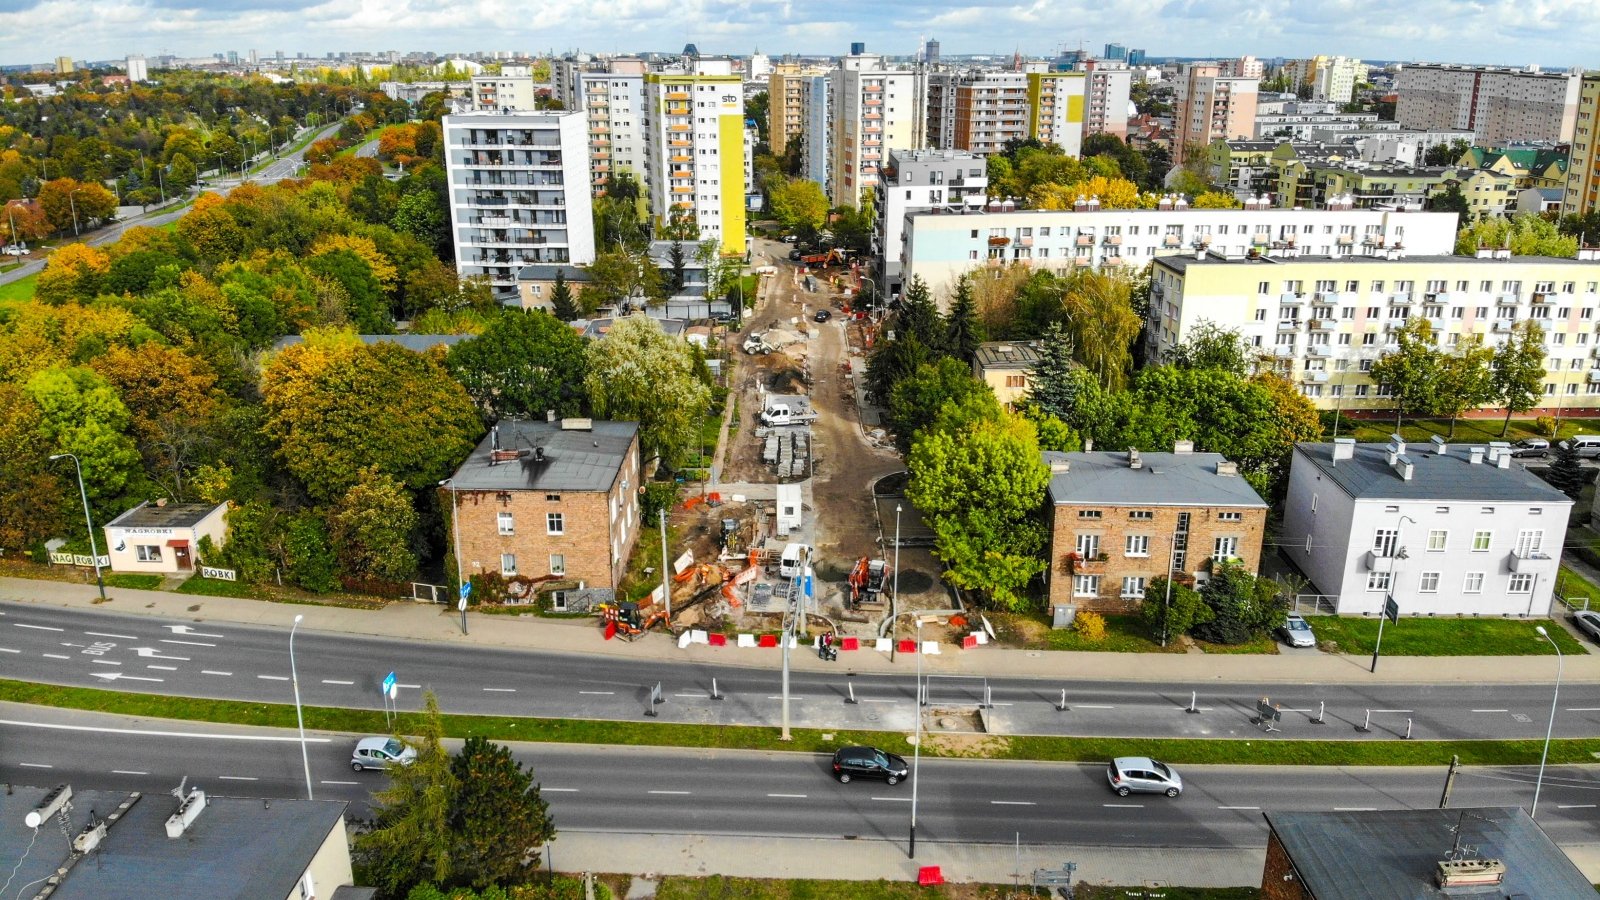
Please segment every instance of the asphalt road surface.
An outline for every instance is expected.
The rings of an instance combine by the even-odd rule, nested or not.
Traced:
[[[1187,713],[1192,685],[937,676],[927,679],[931,708],[975,707],[988,685],[990,729],[997,733],[1140,737],[1393,740],[1403,736],[1409,719],[1413,739],[1543,738],[1551,699],[1549,685],[1242,684],[1200,686],[1194,715]],[[419,709],[422,689],[434,690],[446,712],[622,720],[641,719],[651,689],[659,682],[665,701],[657,709],[662,722],[778,725],[780,679],[774,654],[771,669],[540,651],[453,647],[428,643],[302,631],[296,636],[296,662],[303,701],[309,705],[380,709],[380,683],[389,671],[397,675],[400,709]],[[292,702],[288,620],[282,629],[179,621],[0,602],[0,678],[161,694],[280,703]],[[793,726],[909,731],[916,720],[912,675],[849,675],[843,664],[832,672],[796,671],[790,676]],[[1600,685],[1569,683],[1563,689],[1554,733],[1566,737],[1600,736]],[[1262,695],[1282,706],[1281,730],[1269,736],[1250,720]],[[1063,686],[1067,689],[1068,710],[1057,711]],[[1325,703],[1324,725],[1311,723]],[[713,681],[722,700],[710,698]]]
[[[1119,798],[1107,788],[1104,765],[927,759],[918,766],[918,835],[929,841],[1008,843],[1019,830],[1024,843],[1225,848],[1262,846],[1266,833],[1261,811],[1431,808],[1437,806],[1444,776],[1442,769],[1182,767],[1187,791],[1177,800],[1154,794]],[[668,822],[673,833],[905,840],[913,785],[856,781],[844,786],[832,779],[826,755],[520,744],[512,749],[539,779],[560,829],[657,833]],[[145,720],[4,704],[0,708],[0,775],[6,782],[167,792],[187,775],[190,785],[225,796],[304,797],[305,781],[295,732]],[[1558,841],[1592,840],[1600,786],[1589,769],[1559,767],[1547,771],[1540,799],[1538,821]],[[315,797],[352,801],[354,816],[364,817],[369,793],[386,785],[382,772],[352,772],[348,763],[356,735],[308,734],[308,751]],[[1456,779],[1451,806],[1527,805],[1532,797],[1535,769],[1467,768]]]

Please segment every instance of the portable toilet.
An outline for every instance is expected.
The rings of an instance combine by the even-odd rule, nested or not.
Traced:
[[[797,484],[779,484],[776,490],[776,531],[781,536],[787,536],[800,528],[802,523],[802,504],[801,487]]]

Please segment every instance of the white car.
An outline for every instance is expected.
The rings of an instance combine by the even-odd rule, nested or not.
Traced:
[[[0,254],[15,256],[23,256],[28,254],[29,250],[25,244],[9,244],[0,248]]]
[[[1304,618],[1298,614],[1291,613],[1279,630],[1286,643],[1293,647],[1299,648],[1316,646],[1314,632]]]
[[[417,756],[416,750],[395,738],[378,736],[364,738],[359,741],[353,751],[351,763],[352,770],[359,772],[369,769],[385,769],[394,765],[406,766],[414,762]]]

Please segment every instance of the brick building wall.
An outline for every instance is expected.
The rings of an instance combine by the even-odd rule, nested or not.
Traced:
[[[1290,860],[1275,833],[1270,833],[1260,889],[1262,900],[1310,900],[1302,884],[1292,876],[1294,871]]]
[[[458,492],[461,561],[466,577],[491,572],[501,573],[504,554],[514,554],[517,575],[534,578],[555,574],[596,587],[617,587],[641,531],[638,490],[641,480],[638,443],[636,437],[618,474],[607,492],[529,490],[495,491],[462,490]],[[560,533],[551,534],[550,514],[560,514]],[[561,555],[564,572],[552,572],[552,555]],[[502,534],[500,514],[509,513],[510,534]],[[442,500],[448,506],[451,500],[447,489]]]
[[[1235,555],[1250,572],[1258,571],[1267,513],[1265,508],[1145,506],[1112,506],[1085,504],[1055,504],[1052,509],[1048,600],[1052,606],[1067,605],[1107,612],[1129,612],[1138,608],[1142,594],[1142,587],[1135,596],[1123,597],[1125,578],[1144,578],[1144,584],[1165,574],[1172,556],[1174,535],[1180,525],[1180,513],[1189,513],[1185,557],[1174,566],[1174,572],[1203,573],[1220,537],[1236,540]],[[1080,546],[1080,537],[1098,537],[1098,551],[1107,559],[1073,559]],[[1078,576],[1099,576],[1098,588],[1091,595],[1079,596]]]

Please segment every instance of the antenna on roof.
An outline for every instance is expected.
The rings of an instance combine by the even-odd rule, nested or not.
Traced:
[[[181,800],[184,797],[187,780],[187,776],[184,776],[180,782],[180,785],[176,788],[170,791],[171,795]]]

